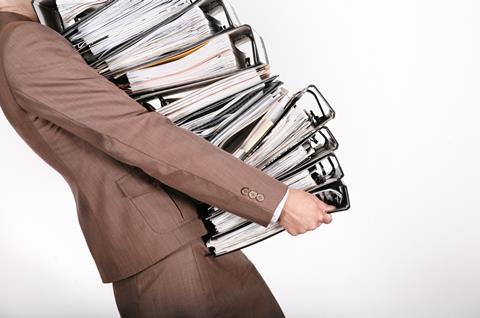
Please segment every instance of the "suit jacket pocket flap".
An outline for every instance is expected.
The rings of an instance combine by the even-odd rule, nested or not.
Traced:
[[[135,208],[143,217],[152,230],[156,232],[162,233],[176,229],[185,221],[182,214],[178,207],[166,191],[162,187],[160,182],[152,181],[149,176],[135,173],[128,173],[115,181],[128,200],[132,203]]]
[[[150,192],[156,191],[163,190],[159,184],[160,183],[155,183],[149,180],[150,179],[139,174],[135,174],[127,173],[127,174],[116,180],[116,182],[119,187],[124,195],[128,197],[134,197]]]

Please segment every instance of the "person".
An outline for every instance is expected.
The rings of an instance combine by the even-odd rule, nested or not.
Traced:
[[[117,308],[122,317],[284,317],[283,311],[269,288],[253,264],[240,250],[218,257],[211,256],[201,237],[207,232],[196,210],[196,202],[210,204],[265,226],[277,221],[294,237],[333,221],[329,212],[334,209],[311,194],[291,188],[245,163],[193,133],[177,126],[157,112],[150,112],[90,67],[66,39],[51,29],[39,23],[29,0],[0,0],[0,104],[7,119],[31,149],[62,175],[72,190],[77,208],[78,220],[103,283],[112,283]]]

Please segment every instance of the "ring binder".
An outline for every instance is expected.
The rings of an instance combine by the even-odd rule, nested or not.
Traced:
[[[64,28],[63,20],[60,14],[56,5],[56,0],[32,0],[32,6],[33,6],[40,23],[49,27],[57,31],[57,32],[61,32]]]
[[[262,169],[266,167],[283,154],[296,147],[311,136],[329,121],[334,118],[335,113],[324,97],[314,85],[309,85],[308,87],[297,93],[294,96],[286,106],[285,111],[279,119],[249,153],[245,154],[241,159],[252,165]],[[306,92],[314,97],[314,101],[318,107],[319,114],[315,113],[316,109],[307,105],[302,105],[298,104],[307,96]],[[296,134],[290,134],[291,129],[295,130]],[[269,138],[269,136],[275,136],[275,138]],[[280,139],[283,135],[286,139]]]
[[[332,153],[320,159],[307,165],[303,169],[299,169],[290,173],[288,177],[281,181],[294,188],[304,190],[313,194],[326,203],[336,206],[335,210],[327,213],[333,213],[347,210],[350,206],[347,187],[341,181],[344,175],[343,171],[335,155]],[[228,212],[220,210],[210,209],[209,216],[202,218],[210,230],[210,234],[205,235],[207,245],[213,254],[219,256],[248,246],[252,244],[243,245],[242,240],[239,242],[235,242],[233,237],[229,237],[235,233],[241,231],[254,233],[258,232],[262,235],[267,235],[264,238],[270,237],[284,230],[278,223],[266,229],[259,225]],[[237,246],[234,248],[228,248],[228,246]]]
[[[102,8],[101,12],[95,15],[90,16],[77,25],[75,29],[64,35],[75,47],[83,47],[84,49],[80,51],[86,61],[90,64],[96,60],[100,60],[118,47],[132,42],[158,27],[164,25],[173,21],[185,12],[184,9],[193,7],[191,0],[172,0],[144,1],[139,0],[125,1],[114,0]],[[137,21],[142,14],[142,19],[136,28],[127,27],[131,21]],[[121,28],[121,31],[114,29],[112,27]]]
[[[239,27],[223,32],[207,39],[198,44],[199,48],[194,50],[188,49],[178,51],[167,55],[156,61],[146,65],[138,66],[138,70],[134,70],[126,73],[125,78],[127,82],[125,89],[128,94],[134,96],[141,94],[158,91],[163,91],[169,89],[175,89],[180,90],[184,87],[193,84],[198,84],[215,81],[233,74],[244,69],[255,68],[261,65],[267,65],[260,58],[256,42],[253,31],[249,25],[244,25]],[[203,50],[207,52],[214,43],[224,43],[228,41],[231,48],[231,61],[235,63],[235,70],[225,68],[222,74],[215,75],[210,72],[202,76],[200,75],[196,78],[192,78],[179,83],[172,79],[168,83],[162,85],[158,84],[154,85],[155,78],[161,75],[166,76],[158,70],[167,67],[173,70],[173,65],[178,64],[187,59],[192,60],[195,55],[199,55]],[[137,73],[151,73],[150,78],[144,80],[144,83],[148,83],[145,88],[134,88],[142,84],[141,80],[137,80],[138,83],[132,82],[132,77],[138,76]],[[251,52],[242,51],[240,47],[245,44],[250,44]],[[220,61],[221,54],[217,54],[215,59]],[[163,64],[162,61],[174,59]],[[174,73],[180,73],[178,67]],[[175,56],[181,56],[177,60]],[[268,55],[265,50],[264,56]],[[222,71],[219,68],[217,72]]]
[[[173,17],[160,22],[156,26],[134,38],[124,43],[101,56],[97,57],[89,65],[97,69],[104,65],[104,68],[108,60],[112,59],[133,46],[138,45],[143,40],[151,37],[162,28],[188,14],[196,9],[200,9],[213,27],[212,34],[208,35],[203,38],[198,38],[193,42],[183,46],[180,46],[173,50],[163,55],[158,55],[144,60],[137,64],[129,64],[127,69],[120,71],[105,72],[104,76],[116,78],[122,75],[127,71],[136,68],[141,68],[155,60],[160,58],[167,59],[177,54],[189,51],[215,36],[226,32],[232,29],[240,26],[240,22],[233,9],[225,0],[197,0],[194,4],[189,6]]]
[[[90,5],[86,5],[84,10],[83,10],[71,18],[66,20],[62,15],[57,5],[57,0],[32,0],[31,3],[41,24],[48,26],[56,31],[61,34],[77,24],[82,20],[87,18],[91,15],[95,14],[104,5],[110,1],[106,1],[108,0],[99,1]]]
[[[76,22],[69,26],[64,28],[65,29],[58,31],[66,38],[82,25],[90,20],[107,9],[114,3],[119,0],[108,0],[104,5],[84,16],[79,18]],[[40,1],[44,1],[45,0],[40,0]],[[39,0],[35,0],[33,1],[37,1]]]
[[[312,193],[316,195],[321,200],[330,205],[336,206],[336,209],[328,213],[334,213],[344,211],[350,209],[350,203],[347,186],[340,180],[337,180],[325,186],[322,186],[312,190]]]
[[[318,127],[335,118],[335,112],[318,88],[312,84],[308,86],[297,95],[291,103],[296,103],[301,100],[302,97],[306,96],[307,93],[312,95],[316,101],[316,102],[321,113],[321,115],[315,114],[312,109],[308,112],[311,117],[312,122],[314,126]]]
[[[283,178],[283,177],[294,169],[303,169],[310,163],[322,158],[338,149],[338,143],[331,132],[327,127],[322,127],[305,141],[300,145],[288,151],[279,157],[270,164],[265,167],[264,172],[279,179]]]
[[[229,123],[233,123],[249,108],[254,107],[281,86],[282,82],[274,80],[277,77],[272,77],[265,80],[261,84],[238,94],[233,98],[229,98],[213,104],[193,114],[189,115],[178,122],[179,126],[187,128],[199,134],[203,137],[211,142],[217,137],[218,142],[224,141],[218,137],[221,134],[229,127]],[[202,123],[194,123],[203,118],[208,118],[208,122]],[[224,139],[228,137],[227,135]]]

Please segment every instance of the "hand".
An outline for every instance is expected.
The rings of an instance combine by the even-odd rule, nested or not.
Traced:
[[[289,191],[286,203],[278,221],[281,226],[291,235],[295,236],[315,229],[324,223],[329,225],[332,221],[332,216],[326,212],[332,211],[336,208],[325,203],[312,194],[299,190],[291,188]]]

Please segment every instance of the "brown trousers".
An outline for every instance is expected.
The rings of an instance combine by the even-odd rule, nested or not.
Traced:
[[[207,248],[199,238],[183,246],[157,263],[138,273],[125,279],[113,282],[113,289],[117,306],[122,318],[139,317],[171,317],[186,318],[239,317],[243,318],[266,317],[270,318],[285,317],[277,301],[254,265],[240,250],[218,257],[210,256]]]

